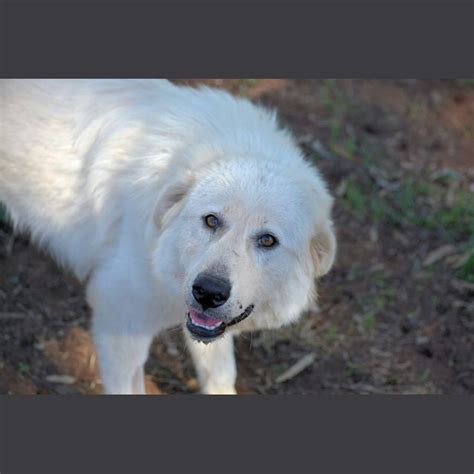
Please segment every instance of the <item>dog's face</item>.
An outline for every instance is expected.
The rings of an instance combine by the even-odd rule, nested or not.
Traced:
[[[162,218],[161,244],[155,253],[155,274],[166,274],[164,266],[168,266],[168,274],[178,282],[187,313],[187,328],[196,339],[209,343],[231,327],[245,330],[268,327],[278,327],[294,320],[308,305],[314,295],[314,278],[327,272],[332,264],[335,251],[335,241],[329,216],[331,200],[316,172],[308,166],[306,172],[297,174],[268,162],[250,162],[229,161],[216,164],[181,186],[180,191],[173,190],[175,202]],[[170,256],[163,260],[163,252]]]

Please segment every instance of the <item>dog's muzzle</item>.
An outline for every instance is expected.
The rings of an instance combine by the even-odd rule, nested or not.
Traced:
[[[198,312],[192,309],[189,310],[187,317],[186,326],[193,338],[202,342],[207,343],[211,342],[220,336],[225,332],[226,328],[239,323],[248,317],[252,312],[254,308],[254,304],[251,304],[238,316],[227,322],[220,319],[214,318]]]

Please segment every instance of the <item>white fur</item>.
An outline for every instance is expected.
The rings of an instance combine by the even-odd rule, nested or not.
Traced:
[[[190,341],[190,348],[204,393],[235,393],[235,361],[233,355],[232,332],[285,325],[295,320],[315,296],[314,278],[327,272],[333,263],[336,246],[330,216],[332,201],[318,172],[304,161],[289,133],[279,128],[274,114],[224,92],[206,88],[179,87],[163,80],[0,80],[0,200],[6,204],[16,227],[27,232],[87,284],[87,297],[93,311],[93,332],[107,393],[144,393],[143,367],[152,337],[161,330],[184,322],[188,307],[193,305],[191,285],[199,271],[224,272],[233,285],[230,299],[213,314],[230,320],[252,303],[256,309],[247,319],[227,330],[224,336],[208,345]],[[255,242],[262,231],[270,231],[280,239],[277,247],[263,250]],[[217,212],[226,225],[214,234],[203,224],[202,216]]]

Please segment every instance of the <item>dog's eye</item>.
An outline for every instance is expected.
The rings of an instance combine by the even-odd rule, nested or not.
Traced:
[[[219,220],[215,215],[211,214],[208,215],[204,217],[204,219],[205,222],[208,227],[213,229],[217,228],[219,224]]]
[[[265,234],[261,236],[260,236],[258,240],[258,244],[263,247],[269,248],[274,246],[278,243],[277,238],[270,234]]]

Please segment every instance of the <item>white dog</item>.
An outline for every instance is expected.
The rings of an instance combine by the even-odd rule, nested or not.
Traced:
[[[274,114],[220,90],[179,87],[163,80],[1,80],[0,85],[0,199],[6,206],[17,229],[30,231],[33,238],[87,285],[87,299],[93,311],[92,331],[99,357],[102,379],[107,393],[144,393],[144,366],[153,336],[162,329],[183,323],[203,393],[235,393],[236,366],[233,351],[233,334],[253,329],[277,327],[293,322],[310,304],[315,296],[315,278],[324,274],[332,267],[336,245],[330,215],[332,201],[318,172],[306,162],[288,132],[279,128]]]

